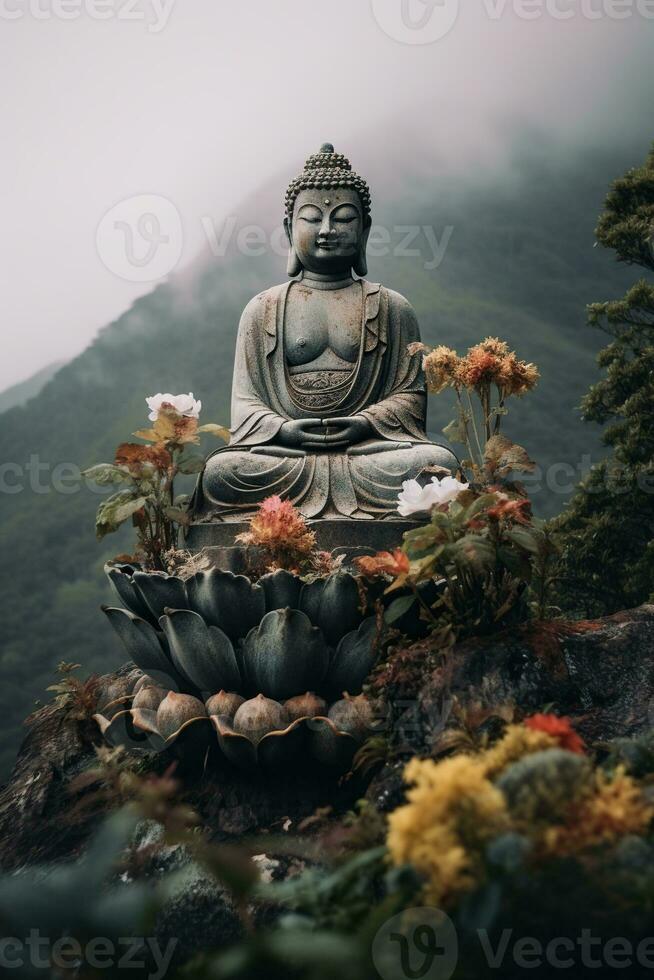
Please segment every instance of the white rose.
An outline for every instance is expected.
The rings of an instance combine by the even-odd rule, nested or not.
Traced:
[[[170,393],[159,393],[153,396],[146,398],[146,402],[150,410],[149,421],[157,421],[162,407],[165,404],[171,405],[179,415],[198,419],[201,409],[202,404],[200,400],[195,400],[192,392],[187,394],[174,395]]]
[[[416,513],[428,512],[434,506],[448,503],[456,498],[460,492],[467,489],[470,484],[460,482],[451,476],[441,478],[433,477],[430,483],[422,487],[417,480],[404,481],[398,499],[398,510],[401,516],[408,517]]]

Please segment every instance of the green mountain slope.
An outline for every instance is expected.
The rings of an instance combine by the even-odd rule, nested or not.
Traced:
[[[65,361],[58,361],[43,368],[27,379],[12,386],[0,392],[0,414],[16,406],[22,406],[29,400],[39,394],[45,386],[63,365]]]
[[[234,341],[240,312],[253,293],[284,278],[284,260],[275,254],[248,258],[233,247],[222,259],[206,256],[140,301],[101,334],[83,354],[61,369],[36,398],[3,414],[0,423],[0,459],[21,467],[24,490],[0,495],[0,670],[1,766],[5,773],[15,752],[21,721],[49,682],[59,660],[81,662],[87,670],[104,671],[121,662],[122,654],[97,606],[111,597],[102,573],[103,560],[128,547],[126,535],[98,544],[93,537],[93,520],[98,498],[90,489],[51,487],[58,464],[86,465],[111,458],[114,447],[145,421],[145,396],[160,391],[192,391],[202,399],[204,421],[227,421]],[[515,345],[520,355],[539,364],[543,378],[540,388],[510,419],[509,430],[546,469],[560,463],[576,466],[582,454],[598,447],[597,436],[584,427],[573,409],[595,374],[594,356],[603,338],[585,327],[584,304],[622,293],[630,276],[593,248],[593,230],[609,181],[644,154],[645,138],[636,145],[609,152],[588,151],[588,155],[563,163],[539,145],[534,152],[517,154],[508,172],[491,180],[447,179],[421,174],[407,184],[376,187],[374,221],[392,230],[390,254],[370,260],[370,276],[404,293],[417,308],[426,342],[446,342],[461,349],[489,334],[501,335]],[[417,257],[398,254],[398,224],[433,227],[439,237],[447,224],[454,228],[440,268],[430,270],[431,251]],[[277,184],[240,209],[243,226],[263,212],[274,225],[284,195]],[[537,509],[544,514],[560,511],[565,496],[543,488],[535,494]],[[446,396],[430,406],[430,429],[435,436],[450,418]],[[35,483],[34,456],[42,468]]]

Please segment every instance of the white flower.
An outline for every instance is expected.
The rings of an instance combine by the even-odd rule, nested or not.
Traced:
[[[195,400],[192,392],[187,394],[174,395],[170,393],[159,393],[153,396],[146,398],[146,402],[150,410],[149,421],[156,421],[159,416],[161,408],[165,404],[171,405],[179,415],[198,419],[202,404],[200,400]]]
[[[447,476],[442,478],[432,477],[431,483],[423,486],[416,480],[403,481],[402,490],[398,497],[398,510],[401,516],[408,517],[414,514],[428,511],[434,506],[448,503],[456,498],[460,492],[467,489],[469,484],[460,482],[451,476]]]

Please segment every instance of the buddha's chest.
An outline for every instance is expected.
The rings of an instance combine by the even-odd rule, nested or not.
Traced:
[[[330,291],[307,290],[298,284],[290,290],[286,305],[284,323],[284,348],[287,361],[292,366],[306,365],[315,361],[327,352],[352,365],[357,359],[360,347],[362,320],[362,301],[360,288],[357,284],[348,288]]]

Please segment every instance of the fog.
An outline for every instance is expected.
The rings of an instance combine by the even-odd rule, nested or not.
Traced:
[[[653,84],[654,3],[643,0],[527,0],[469,0],[454,23],[455,0],[99,0],[0,0],[0,85],[2,225],[0,248],[3,354],[0,360],[0,391],[53,361],[74,356],[105,325],[172,270],[165,262],[131,274],[97,235],[132,219],[128,205],[112,211],[126,199],[166,198],[180,223],[173,236],[173,269],[185,266],[206,244],[206,219],[235,213],[240,202],[274,175],[291,178],[326,139],[343,152],[358,148],[353,163],[362,174],[443,171],[496,174],[508,157],[513,134],[532,130],[552,152],[574,153],[576,148],[618,141],[639,133],[654,139]],[[381,159],[365,160],[366,134],[386,134],[387,154]]]

